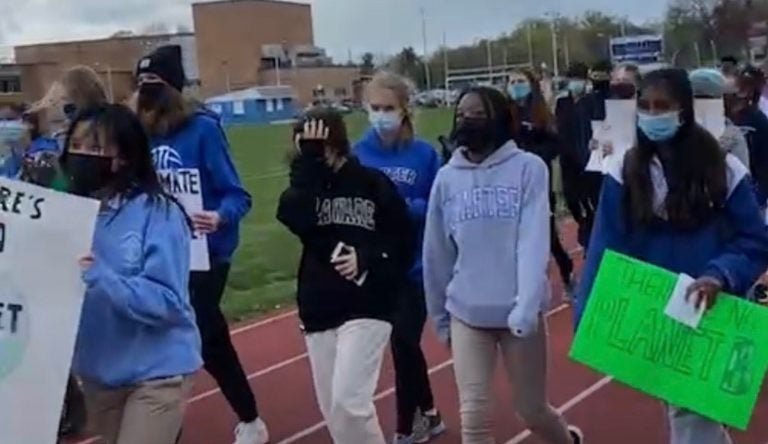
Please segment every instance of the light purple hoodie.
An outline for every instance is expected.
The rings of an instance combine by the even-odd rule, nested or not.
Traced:
[[[478,328],[510,328],[514,334],[524,337],[533,334],[538,327],[539,314],[547,307],[549,300],[548,266],[550,246],[549,215],[549,180],[547,166],[538,156],[520,150],[512,140],[479,164],[470,162],[461,149],[456,151],[448,164],[438,173],[429,202],[424,243],[424,280],[429,312],[441,339],[448,340],[450,320],[453,316],[470,326]]]

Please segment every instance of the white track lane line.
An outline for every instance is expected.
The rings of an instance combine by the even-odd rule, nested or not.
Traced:
[[[325,421],[321,421],[277,443],[280,444],[291,444],[296,442],[313,434],[318,431],[323,429],[326,425]],[[450,359],[430,368],[428,373],[431,375],[435,373],[451,366],[454,360]],[[394,394],[395,389],[391,387],[376,394],[373,400],[378,401],[390,395]],[[546,316],[550,317],[568,308],[569,304],[562,304],[547,312]]]
[[[563,414],[608,384],[613,380],[610,376],[606,376],[601,379],[586,389],[580,392],[561,406],[557,408],[557,411]],[[526,429],[504,444],[519,444],[532,435],[529,429]]]

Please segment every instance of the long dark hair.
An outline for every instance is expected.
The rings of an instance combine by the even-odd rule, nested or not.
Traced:
[[[693,92],[687,73],[678,69],[665,69],[649,73],[642,82],[640,90],[648,88],[658,88],[664,90],[670,97],[681,105],[681,127],[673,139],[663,145],[651,141],[638,128],[637,135],[637,145],[629,151],[626,157],[622,174],[627,191],[625,197],[625,208],[631,222],[638,225],[647,225],[657,217],[653,206],[654,189],[651,177],[651,164],[656,156],[662,159],[669,189],[665,202],[666,215],[669,222],[678,228],[692,229],[707,223],[724,204],[727,196],[727,180],[725,155],[720,148],[718,141],[705,130],[696,124],[694,117]]]
[[[540,82],[537,76],[531,70],[522,70],[517,72],[525,76],[531,88],[531,94],[527,103],[518,103],[513,100],[514,104],[520,108],[529,107],[532,129],[544,132],[555,132],[554,116],[550,110],[542,91]]]
[[[452,134],[455,134],[457,122],[458,105],[464,97],[469,94],[475,94],[481,99],[488,117],[493,123],[493,132],[494,148],[499,148],[510,140],[516,140],[519,130],[519,119],[516,112],[513,108],[511,101],[500,91],[491,87],[479,86],[477,87],[472,87],[464,91],[457,100],[457,104],[454,110],[454,118]]]

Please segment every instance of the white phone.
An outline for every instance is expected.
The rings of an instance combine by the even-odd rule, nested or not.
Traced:
[[[342,242],[339,242],[336,246],[331,256],[331,262],[334,262],[339,259],[343,255],[352,253],[352,248]],[[357,286],[362,287],[367,279],[368,273],[366,270],[358,279],[353,281]]]

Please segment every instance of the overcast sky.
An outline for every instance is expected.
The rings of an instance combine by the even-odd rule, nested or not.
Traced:
[[[298,0],[313,5],[316,44],[326,48],[339,61],[346,61],[348,52],[352,52],[354,59],[367,50],[378,54],[393,53],[410,44],[422,52],[421,20],[420,9],[425,9],[428,47],[432,51],[440,45],[445,31],[449,46],[471,43],[474,39],[498,35],[513,28],[517,22],[527,17],[541,16],[550,11],[555,11],[563,15],[576,15],[590,9],[627,17],[637,22],[659,19],[663,14],[668,0]],[[139,30],[154,22],[192,27],[191,5],[195,0],[0,0],[0,6],[7,5],[0,14],[0,47],[48,41],[104,37],[122,29]]]

